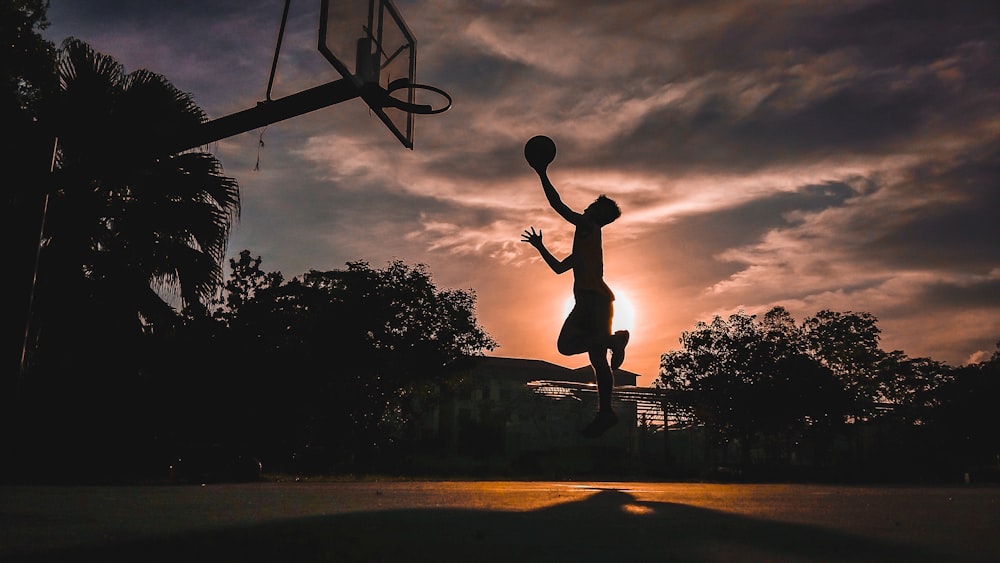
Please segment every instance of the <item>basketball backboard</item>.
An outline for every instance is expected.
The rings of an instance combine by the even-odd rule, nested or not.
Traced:
[[[371,86],[377,85],[380,92],[391,91],[390,84],[403,78],[411,84],[416,84],[416,41],[392,0],[321,0],[319,36],[319,50],[344,78],[352,80],[359,89],[372,111],[378,116],[405,147],[413,149],[413,112],[375,102],[365,94],[372,90]],[[404,88],[395,90],[394,96],[403,102],[414,104],[414,89]]]

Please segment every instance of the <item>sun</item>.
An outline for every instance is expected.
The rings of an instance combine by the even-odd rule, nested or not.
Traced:
[[[627,330],[633,333],[635,328],[636,314],[633,304],[627,294],[619,290],[615,291],[614,312],[614,316],[612,322],[612,331]],[[571,294],[565,301],[563,311],[563,319],[567,316],[573,308],[575,301]]]
[[[635,331],[636,312],[632,303],[628,296],[623,292],[617,290],[614,306],[613,330],[627,330],[633,332]]]

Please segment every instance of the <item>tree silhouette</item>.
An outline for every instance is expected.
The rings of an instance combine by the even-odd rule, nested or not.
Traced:
[[[225,285],[224,297],[221,301],[221,306],[214,314],[230,323],[234,320],[236,314],[241,311],[245,314],[244,306],[250,303],[260,294],[269,290],[279,287],[284,280],[280,272],[265,272],[260,269],[262,261],[261,257],[252,258],[249,250],[242,250],[238,259],[230,259],[231,274]]]
[[[14,164],[20,183],[8,194],[13,204],[8,212],[22,215],[8,224],[18,230],[16,274],[30,289],[31,307],[18,308],[30,315],[30,329],[25,338],[26,361],[15,386],[19,404],[9,412],[20,421],[16,447],[43,465],[60,466],[47,456],[105,458],[111,466],[129,455],[123,445],[151,439],[149,405],[154,385],[148,379],[151,359],[158,357],[145,336],[152,331],[170,332],[181,319],[177,309],[201,315],[222,282],[222,264],[229,231],[240,210],[237,181],[224,175],[217,159],[206,153],[167,154],[159,147],[182,131],[197,126],[207,118],[188,95],[177,90],[163,77],[145,70],[128,73],[111,57],[96,52],[84,42],[68,38],[55,59],[46,59],[45,43],[15,42],[14,65],[37,64],[34,73],[3,70],[16,82],[14,133],[23,133],[25,160]],[[19,1],[13,8],[23,16],[12,23],[41,25],[42,3]],[[21,334],[25,334],[26,317],[19,317]],[[37,278],[32,276],[37,252]]]
[[[223,281],[222,262],[231,225],[240,211],[237,181],[224,175],[217,159],[206,153],[165,154],[157,149],[163,138],[180,128],[193,127],[207,118],[187,94],[179,91],[161,76],[142,69],[126,74],[118,62],[71,38],[63,44],[58,63],[59,90],[47,106],[47,120],[58,137],[58,164],[52,187],[37,289],[37,338],[42,366],[55,373],[81,363],[120,364],[123,372],[134,372],[136,358],[128,358],[127,350],[140,350],[137,340],[145,327],[167,328],[177,321],[176,309],[162,296],[177,293],[180,307],[202,312]]]
[[[1000,394],[1000,341],[996,351],[989,361],[955,368],[953,376],[928,393],[933,408],[927,410],[927,422],[943,431],[944,437],[936,447],[949,453],[955,470],[966,471],[990,467],[994,471],[993,480],[1000,474],[1000,427],[996,419],[996,399]]]
[[[342,270],[312,271],[283,283],[280,272],[262,272],[260,259],[245,251],[229,263],[233,270],[221,324],[190,322],[177,334],[178,350],[163,360],[164,373],[183,373],[173,401],[188,404],[191,415],[170,439],[176,442],[227,443],[253,448],[272,470],[288,467],[294,454],[322,452],[322,460],[313,459],[313,469],[361,471],[391,461],[406,445],[416,405],[426,392],[463,372],[471,358],[496,345],[475,319],[475,294],[468,290],[438,289],[424,265],[410,266],[396,260],[380,270],[364,262],[351,262]],[[206,361],[192,357],[212,349],[213,355]]]
[[[901,351],[896,350],[885,354],[876,366],[876,383],[875,400],[891,404],[895,407],[895,416],[913,423],[920,423],[926,416],[928,409],[933,408],[933,398],[939,388],[954,380],[954,369],[940,362],[927,358],[911,358]]]
[[[689,406],[718,444],[736,441],[739,445],[741,463],[745,466],[751,464],[751,447],[760,446],[769,463],[790,455],[792,445],[807,435],[817,439],[818,449],[823,451],[829,444],[831,434],[838,432],[852,405],[841,382],[826,365],[808,353],[806,335],[783,308],[777,307],[766,313],[762,321],[741,311],[724,319],[716,315],[711,323],[698,322],[694,330],[683,332],[681,339],[682,349],[665,353],[661,359],[661,371],[656,386],[684,392]]]
[[[49,25],[46,16],[47,2],[40,0],[20,0],[0,3],[0,119],[8,142],[0,153],[0,163],[8,178],[4,185],[2,213],[0,217],[6,250],[5,261],[8,273],[4,294],[3,320],[9,337],[3,340],[0,375],[6,383],[15,381],[19,372],[24,335],[31,298],[35,263],[45,197],[44,187],[48,181],[54,136],[41,123],[44,101],[50,98],[58,84],[55,68],[55,46],[41,37],[40,32]],[[14,397],[12,391],[5,396]]]
[[[835,375],[843,381],[845,387],[860,405],[868,405],[878,398],[879,389],[877,367],[884,355],[879,346],[880,331],[874,314],[863,312],[839,312],[823,310],[803,322],[802,329],[808,353],[833,371]],[[859,416],[874,416],[874,411],[870,408],[862,408]]]
[[[878,345],[880,331],[874,314],[823,310],[798,325],[785,309],[775,306],[759,320],[743,312],[697,325],[681,335],[681,349],[662,354],[660,376],[654,385],[679,392],[673,395],[696,416],[717,448],[705,458],[712,464],[716,452],[738,443],[741,465],[787,463],[791,454],[817,468],[828,467],[842,476],[856,475],[886,479],[953,479],[967,471],[1000,474],[1000,428],[993,419],[993,402],[1000,389],[1000,344],[990,361],[954,368],[928,358],[911,358],[901,351],[883,352]]]

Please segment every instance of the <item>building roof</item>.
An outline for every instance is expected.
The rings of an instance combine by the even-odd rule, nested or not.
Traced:
[[[594,383],[594,378],[592,369],[589,365],[574,369],[564,367],[543,360],[488,356],[476,358],[477,364],[474,369],[477,376],[482,376],[518,380],[526,383],[532,381],[544,380],[565,381],[584,383]],[[624,370],[615,370],[615,385],[635,385],[637,379],[637,374]]]
[[[637,381],[638,374],[626,370],[616,369],[614,373],[615,386],[621,386],[625,385],[634,386]],[[574,374],[574,378],[569,380],[570,381],[589,383],[594,381],[593,371],[591,365],[586,365],[572,370]]]

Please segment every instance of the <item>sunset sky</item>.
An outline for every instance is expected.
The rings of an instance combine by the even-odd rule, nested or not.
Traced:
[[[455,104],[447,113],[416,118],[415,151],[406,150],[357,99],[221,141],[211,148],[241,187],[243,210],[230,242],[231,256],[246,248],[288,279],[308,271],[336,269],[358,259],[380,268],[395,259],[427,265],[438,287],[476,290],[480,323],[500,344],[494,355],[542,359],[573,368],[586,364],[585,356],[559,357],[554,344],[571,290],[571,274],[556,277],[519,236],[526,227],[541,228],[554,255],[568,254],[573,230],[553,213],[521,152],[525,140],[541,132],[555,139],[559,151],[549,175],[569,206],[581,210],[601,193],[618,200],[624,215],[604,231],[606,279],[619,296],[618,310],[634,309],[633,336],[624,367],[652,383],[662,353],[679,347],[678,337],[698,321],[742,310],[757,315],[779,304],[800,321],[824,309],[871,312],[879,319],[883,348],[958,365],[987,358],[1000,338],[1000,14],[997,1],[693,1],[397,0],[397,4],[418,41],[418,79],[449,91]],[[283,0],[52,0],[45,37],[57,43],[72,35],[122,62],[128,72],[143,68],[162,74],[215,119],[264,101]],[[271,97],[277,98],[339,78],[317,49],[319,0],[293,0]]]

